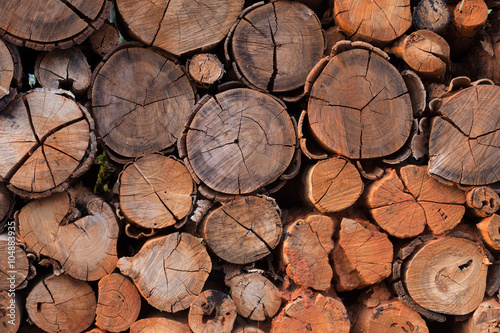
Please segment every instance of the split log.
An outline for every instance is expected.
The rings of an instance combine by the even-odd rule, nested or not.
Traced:
[[[400,238],[407,238],[416,236],[422,233],[426,225],[433,234],[441,234],[454,228],[461,220],[465,212],[465,193],[455,187],[445,186],[427,175],[426,166],[407,165],[400,169],[399,173],[395,170],[390,170],[380,179],[368,184],[364,196],[364,204],[369,210],[376,223],[383,229],[391,235]]]
[[[55,50],[45,53],[41,53],[38,57],[34,69],[36,78],[42,87],[52,89],[62,89],[71,90],[76,96],[80,96],[84,95],[90,85],[91,77],[91,69],[87,59],[80,49],[74,47],[66,50]]]
[[[492,216],[485,218],[479,223],[476,225],[479,230],[486,245],[492,249],[500,252],[500,215],[494,214]]]
[[[408,35],[404,35],[397,40],[391,47],[385,49],[386,52],[393,53],[399,58],[403,59],[408,66],[423,78],[438,81],[444,79],[448,65],[450,62],[450,47],[444,38],[433,32],[428,30],[419,30]]]
[[[454,332],[459,333],[467,333],[484,332],[493,333],[500,332],[500,304],[493,299],[487,299],[482,302],[470,317],[466,320],[455,325],[455,329]]]
[[[214,290],[204,290],[192,303],[190,308],[188,317],[189,325],[193,333],[231,333],[237,314],[235,305],[230,296],[221,292]]]
[[[212,268],[211,260],[206,250],[195,237],[190,234],[177,232],[170,235],[148,240],[134,257],[121,257],[118,262],[118,267],[123,274],[131,277],[143,297],[154,307],[162,311],[175,312],[188,308],[194,300],[201,292],[205,282]]]
[[[326,332],[347,333],[350,331],[350,324],[347,311],[342,302],[338,299],[311,292],[310,290],[300,289],[292,295],[292,298],[276,317],[273,318],[271,333],[304,332],[322,333]]]
[[[441,116],[433,118],[429,144],[429,152],[430,156],[428,172],[433,176],[464,185],[487,185],[500,180],[500,172],[495,172],[498,170],[497,163],[500,158],[500,132],[497,127],[500,122],[500,113],[496,111],[500,108],[500,86],[478,85],[461,90],[452,95],[443,98],[438,113]]]
[[[448,35],[448,39],[452,50],[455,54],[465,52],[468,48],[477,32],[484,26],[488,18],[488,7],[484,1],[485,0],[465,0],[460,2],[454,7],[451,28]]]
[[[373,225],[365,221],[357,221],[347,218],[342,218],[337,242],[331,256],[333,265],[335,280],[335,289],[338,291],[344,291],[356,289],[360,289],[366,286],[380,282],[391,274],[393,255],[393,246],[386,234],[381,232]]]
[[[15,202],[14,195],[8,189],[4,182],[0,182],[0,232],[2,232],[6,227],[8,223],[7,220],[10,219],[13,211]]]
[[[23,307],[21,305],[21,297],[12,293],[5,291],[0,291],[0,331],[7,333],[14,333],[18,332],[22,322]]]
[[[0,258],[3,258],[0,262],[0,291],[5,291],[9,290],[12,292],[16,289],[21,289],[26,286],[28,277],[30,276],[30,267],[31,263],[29,261],[26,253],[23,248],[16,244],[15,235],[13,230],[9,230],[9,234],[0,234]],[[12,225],[14,224],[12,220]]]
[[[364,187],[363,182],[359,173],[355,166],[347,160],[342,158],[334,157],[332,158],[320,161],[313,165],[307,166],[302,175],[303,193],[304,201],[309,205],[316,208],[321,212],[336,212],[349,207],[360,197]]]
[[[262,321],[274,317],[278,311],[281,305],[281,299],[278,295],[278,290],[274,284],[269,279],[258,273],[250,273],[246,274],[240,274],[225,280],[226,285],[231,288],[231,296],[235,304],[238,314],[246,318],[257,321]]]
[[[333,275],[332,269],[329,263],[329,255],[333,248],[334,244],[332,238],[335,227],[335,223],[333,219],[327,216],[319,215],[308,215],[303,219],[299,219],[292,223],[286,226],[283,240],[282,259],[283,263],[286,267],[286,274],[298,284],[305,287],[309,287],[319,290],[326,290],[330,288]]]
[[[299,2],[283,1],[277,1],[266,4],[260,3],[246,9],[228,37],[228,43],[226,53],[233,63],[233,67],[245,84],[258,90],[270,92],[288,92],[302,87],[305,83],[308,73],[321,58],[324,52],[325,44],[320,22],[315,13],[305,5]]]
[[[342,52],[331,57],[316,79],[312,78],[307,113],[313,136],[328,152],[341,154],[350,158],[361,159],[381,157],[395,152],[402,147],[409,137],[412,125],[412,107],[409,95],[401,75],[387,60],[387,55],[376,50],[371,51],[364,49],[353,49]]]
[[[202,98],[193,111],[192,118],[187,122],[185,131],[179,143],[179,153],[181,157],[197,182],[201,183],[200,192],[204,186],[217,192],[229,194],[250,194],[275,181],[286,171],[292,161],[296,147],[296,130],[283,102],[272,96],[252,90],[243,88],[238,88],[225,91],[212,97],[208,96]]]
[[[12,99],[14,99],[17,94],[17,88],[20,87],[22,78],[22,71],[19,52],[17,48],[0,38],[0,111],[4,109]]]
[[[100,198],[81,187],[67,192],[56,193],[49,197],[29,202],[16,215],[19,241],[25,244],[29,251],[34,253],[38,256],[46,256],[59,262],[64,271],[77,279],[91,281],[98,280],[110,273],[116,268],[117,260],[117,240],[119,232],[118,224],[112,208]]]
[[[130,329],[130,333],[192,333],[192,332],[188,325],[172,320],[165,318],[157,317],[159,318],[150,318],[142,319],[136,322],[132,325]]]
[[[139,47],[136,43],[122,44],[112,53],[107,56],[94,72],[94,76],[89,95],[92,99],[92,109],[99,135],[110,157],[120,163],[148,153],[164,150],[171,147],[181,135],[185,123],[195,103],[195,93],[194,88],[181,66],[156,50],[149,48]]]
[[[2,18],[0,25],[0,35],[8,41],[19,46],[25,46],[33,49],[49,51],[55,48],[68,48],[76,44],[82,43],[91,33],[100,27],[108,16],[111,6],[111,0],[100,0],[90,2],[79,0],[69,2],[52,0],[46,1],[37,1],[23,0],[14,4],[7,2],[1,2],[0,7]]]
[[[191,2],[187,4],[182,0],[152,2],[147,0],[118,0],[116,3],[117,13],[125,28],[132,37],[147,45],[157,47],[178,56],[197,50],[204,51],[216,45],[225,37],[243,9],[244,0],[206,0],[202,2]]]
[[[63,274],[59,276],[52,275],[41,280],[36,284],[30,292],[26,300],[26,309],[29,317],[32,322],[45,331],[52,332],[70,333],[81,332],[90,326],[94,321],[96,305],[96,298],[92,289],[86,282],[74,279],[68,275]]]
[[[484,218],[492,215],[499,210],[500,206],[500,199],[497,193],[487,186],[481,187],[476,187],[466,192],[466,204],[469,209],[469,214],[474,217],[480,217]]]
[[[175,159],[158,154],[151,154],[140,158],[125,167],[119,178],[120,208],[126,219],[141,227],[157,229],[167,227],[177,223],[181,224],[192,210],[196,188],[189,172],[183,164]]]
[[[447,318],[441,314],[464,315],[475,310],[482,301],[485,293],[488,267],[491,263],[487,253],[482,246],[466,238],[454,236],[448,236],[436,238],[428,236],[424,238],[418,238],[406,247],[401,249],[393,265],[393,274],[394,286],[399,298],[408,306],[414,309],[423,315],[433,320],[443,321]]]
[[[61,93],[56,93],[43,90],[35,90],[24,95],[16,97],[0,115],[0,176],[9,182],[8,188],[15,193],[23,197],[37,198],[49,195],[53,192],[62,190],[68,187],[68,181],[81,175],[88,170],[94,158],[96,150],[96,139],[93,132],[94,126],[93,120],[85,108]]]
[[[118,31],[114,25],[105,22],[101,27],[89,36],[88,41],[93,51],[103,57],[110,52],[119,44],[119,40],[120,36]]]
[[[445,32],[450,22],[450,13],[447,4],[442,0],[421,0],[413,10],[413,25],[419,30],[429,30],[438,34],[441,34]]]
[[[247,264],[261,259],[270,254],[273,249],[277,246],[281,238],[282,232],[282,223],[276,204],[273,200],[262,197],[251,197],[241,197],[224,204],[208,213],[203,220],[200,226],[201,234],[203,238],[216,255],[226,261],[235,264]]]
[[[141,298],[134,284],[123,276],[117,273],[113,273],[102,278],[99,282],[98,298],[96,312],[96,325],[101,328],[109,332],[121,332],[130,328],[137,318],[141,309]]]
[[[355,2],[348,0],[336,0],[334,3],[334,13],[337,24],[342,28],[349,39],[366,41],[378,46],[388,43],[405,33],[411,26],[412,20],[410,4],[410,0],[403,0],[395,7],[391,1],[385,0],[376,2],[365,0]]]
[[[207,53],[205,54],[197,54],[190,59],[187,64],[188,73],[194,81],[196,85],[203,88],[207,88],[221,80],[225,72],[224,67],[216,55]]]

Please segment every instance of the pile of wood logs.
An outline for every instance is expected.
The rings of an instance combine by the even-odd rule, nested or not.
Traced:
[[[500,332],[500,1],[491,0],[297,0],[293,1],[213,0],[194,1],[168,0],[21,0],[0,2],[0,332],[116,332],[271,333]]]

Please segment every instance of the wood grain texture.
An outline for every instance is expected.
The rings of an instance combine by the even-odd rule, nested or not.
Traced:
[[[190,307],[188,318],[189,325],[193,333],[231,333],[237,316],[236,307],[231,297],[226,294],[216,290],[205,290],[193,301]]]
[[[428,30],[440,34],[446,31],[446,29],[449,25],[451,16],[446,3],[442,0],[421,0],[414,9],[413,12],[412,18],[414,26],[419,30]]]
[[[465,333],[482,332],[495,333],[500,332],[500,305],[497,300],[491,299],[485,299],[477,308],[470,317],[469,317],[464,321],[455,325],[454,332],[459,333]]]
[[[15,242],[13,237],[8,238],[6,234],[0,234],[0,257],[4,258],[4,260],[0,262],[0,291],[7,291],[12,292],[12,290],[26,284],[30,271],[30,266],[31,264],[28,259],[27,254],[23,248],[17,244],[13,245]]]
[[[492,216],[485,218],[479,223],[476,225],[479,230],[486,245],[492,249],[496,251],[500,251],[500,215],[494,214]]]
[[[166,318],[159,317],[155,318],[147,318],[139,320],[132,325],[130,329],[130,333],[192,333],[192,332],[188,325],[183,323],[168,319]]]

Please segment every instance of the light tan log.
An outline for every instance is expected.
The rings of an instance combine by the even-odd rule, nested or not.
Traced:
[[[197,54],[190,59],[187,64],[187,69],[189,74],[194,81],[196,85],[207,88],[212,85],[221,80],[225,72],[224,67],[218,58],[215,54],[205,53]]]
[[[4,234],[0,234],[0,258],[3,258],[0,262],[0,291],[13,290],[17,288],[21,289],[21,288],[26,286],[28,278],[30,274],[30,267],[31,263],[29,261],[26,253],[23,248],[18,245],[15,238],[14,230],[10,228],[10,223],[9,224],[8,233]],[[13,220],[11,224],[14,225]]]
[[[492,216],[495,212],[499,210],[500,206],[500,199],[497,193],[490,188],[491,187],[484,186],[480,187],[476,187],[467,191],[466,194],[466,203],[469,210],[468,214],[474,217],[483,217],[481,218]]]
[[[208,253],[199,240],[190,234],[176,232],[169,235],[148,240],[134,257],[121,257],[118,262],[118,267],[123,274],[131,277],[142,295],[151,305],[161,311],[176,312],[183,310],[189,307],[196,297],[200,294],[212,268],[212,264]]]
[[[132,325],[130,329],[130,333],[192,333],[192,332],[188,325],[183,323],[165,318],[157,317],[159,318],[150,318],[142,319],[137,321]]]
[[[0,331],[7,333],[14,333],[18,332],[22,322],[23,318],[23,308],[21,302],[23,301],[19,294],[13,293],[6,291],[0,291]]]
[[[72,333],[81,332],[90,326],[94,320],[96,307],[96,297],[91,287],[85,282],[73,278],[68,275],[64,274],[59,276],[52,275],[41,280],[36,284],[30,292],[26,300],[26,309],[29,317],[32,322],[45,331],[51,332]]]
[[[477,308],[473,313],[467,320],[460,322],[455,325],[454,332],[459,333],[474,333],[479,332],[492,333],[496,333],[500,332],[500,305],[497,300],[491,299],[485,299]]]
[[[98,296],[96,312],[96,325],[101,328],[109,332],[121,332],[130,328],[137,318],[141,309],[141,298],[134,284],[124,276],[117,273],[113,273],[104,277],[99,281],[98,288]]]
[[[476,225],[480,232],[486,245],[492,249],[500,252],[500,215],[494,213],[492,216],[485,218],[479,223]]]
[[[101,56],[104,56],[113,50],[119,43],[119,33],[115,26],[106,22],[98,29],[89,36],[88,41],[91,47],[95,52]]]
[[[189,312],[188,320],[191,330],[195,333],[231,333],[237,314],[236,307],[230,296],[221,292],[214,290],[204,290],[192,303]],[[209,319],[205,317],[209,315]]]

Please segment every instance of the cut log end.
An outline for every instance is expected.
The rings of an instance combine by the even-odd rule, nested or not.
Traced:
[[[223,76],[225,72],[224,67],[216,55],[206,53],[208,54],[197,54],[191,58],[187,67],[189,74],[196,84],[202,87],[208,87],[214,84],[220,80]]]
[[[500,251],[500,215],[494,213],[492,216],[485,218],[479,223],[476,225],[480,232],[486,245],[492,249],[496,251]]]
[[[237,316],[236,307],[230,296],[221,292],[214,290],[206,290],[195,299],[191,305],[188,318],[190,327],[193,333],[208,333],[212,332],[227,333],[231,333]]]

